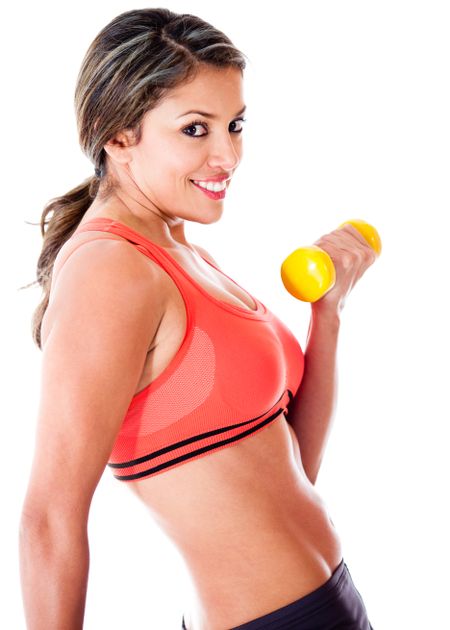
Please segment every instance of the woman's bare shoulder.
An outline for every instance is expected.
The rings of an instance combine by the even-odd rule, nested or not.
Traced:
[[[80,285],[91,285],[95,292],[103,291],[105,310],[111,310],[114,299],[118,298],[117,292],[130,295],[130,299],[142,306],[146,306],[161,319],[166,307],[166,298],[168,294],[164,276],[159,266],[139,252],[124,239],[93,237],[86,239],[78,239],[65,243],[56,257],[52,274],[49,301],[42,323],[42,336],[46,337],[61,306],[70,301],[71,295]]]

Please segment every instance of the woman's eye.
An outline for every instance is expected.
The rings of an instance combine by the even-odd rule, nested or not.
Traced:
[[[193,121],[192,123],[183,129],[183,133],[186,135],[197,138],[207,136],[207,132],[199,135],[195,133],[195,127],[202,127],[207,130],[208,126],[206,125],[208,124],[201,121]],[[231,125],[235,125],[237,123],[241,122],[245,122],[246,119],[240,118],[232,121]],[[243,130],[242,126],[238,129],[234,129],[232,133],[241,133]],[[191,130],[194,129],[194,133],[189,133],[189,130]]]
[[[239,118],[232,122],[231,124],[233,124],[241,122],[241,123],[246,122],[246,119],[244,118]],[[239,129],[235,130],[236,133],[239,133],[243,131],[243,126],[241,125]]]
[[[199,121],[194,121],[186,127],[183,131],[186,135],[189,135],[193,137],[201,137],[208,134],[195,135],[190,133],[186,133],[188,131],[194,129],[194,134],[195,134],[195,128],[197,127],[201,127],[206,128],[206,124]]]

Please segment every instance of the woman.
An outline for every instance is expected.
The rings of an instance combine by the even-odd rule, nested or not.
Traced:
[[[44,241],[37,272],[45,296],[34,316],[34,339],[43,353],[43,377],[35,455],[21,518],[21,578],[28,628],[82,628],[89,567],[87,524],[91,498],[106,466],[144,502],[186,561],[197,597],[181,626],[190,630],[281,628],[317,629],[336,628],[371,629],[365,607],[344,562],[338,535],[314,486],[328,435],[335,396],[335,358],[340,314],[346,296],[376,256],[352,225],[315,241],[332,255],[338,277],[334,288],[314,304],[305,359],[296,338],[272,312],[225,274],[209,253],[185,239],[184,221],[212,224],[220,219],[226,190],[242,158],[244,56],[224,34],[195,16],[158,9],[131,10],[116,17],[96,36],[84,59],[77,82],[75,100],[81,147],[96,166],[96,176],[48,205],[40,220]]]

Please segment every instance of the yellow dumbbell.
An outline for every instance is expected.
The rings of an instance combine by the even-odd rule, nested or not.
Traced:
[[[335,268],[331,258],[328,253],[318,246],[312,245],[294,250],[284,261],[281,266],[281,278],[286,289],[296,298],[306,302],[315,302],[334,286],[336,278]],[[379,256],[381,252],[381,240],[375,228],[363,220],[353,219],[340,224],[338,229],[350,223],[358,230]]]

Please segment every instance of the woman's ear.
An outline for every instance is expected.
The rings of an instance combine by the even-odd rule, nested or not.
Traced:
[[[125,165],[130,161],[131,156],[130,149],[135,143],[135,137],[133,131],[130,129],[125,129],[115,135],[115,136],[104,145],[104,149],[113,162],[119,163]]]

